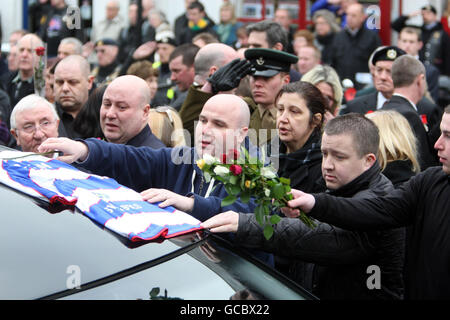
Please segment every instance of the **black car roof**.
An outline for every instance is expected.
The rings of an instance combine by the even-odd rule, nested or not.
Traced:
[[[7,279],[2,279],[2,289],[9,288],[21,293],[27,292],[28,296],[18,298],[38,298],[65,289],[68,266],[77,265],[83,272],[83,283],[94,281],[144,263],[151,261],[178,251],[180,247],[168,241],[137,246],[125,239],[121,239],[106,229],[100,232],[101,227],[78,211],[73,208],[63,208],[49,207],[49,210],[44,209],[45,204],[0,184],[0,234],[2,263],[0,265],[0,274],[10,275]],[[1,291],[0,298],[9,298],[14,297],[14,292],[7,292]],[[19,283],[7,283],[20,277],[26,288],[21,288]],[[56,213],[50,212],[64,209]],[[1,296],[4,292],[7,296]]]
[[[270,278],[268,292],[273,292],[272,299],[285,294],[311,299],[316,298],[294,283],[250,256],[231,246],[220,237],[202,232],[179,237],[161,242],[133,242],[112,232],[88,218],[74,207],[55,205],[31,197],[0,183],[0,255],[2,259],[0,266],[0,299],[17,299],[62,298],[73,294],[76,298],[79,291],[86,291],[107,284],[156,266],[169,264],[176,259],[183,274],[183,267],[201,282],[213,282],[220,277],[235,290],[243,285],[257,288]],[[211,261],[203,248],[208,246],[210,239],[215,244],[220,243],[221,254],[224,260],[232,260],[225,263]],[[67,282],[72,265],[82,270],[81,289],[68,289]],[[263,281],[247,273],[249,269],[258,274],[262,272]],[[227,263],[238,267],[243,277],[236,273]],[[275,284],[279,290],[273,290],[270,283]],[[213,272],[197,272],[206,268]],[[0,151],[6,149],[0,146]],[[167,278],[172,278],[168,273]]]

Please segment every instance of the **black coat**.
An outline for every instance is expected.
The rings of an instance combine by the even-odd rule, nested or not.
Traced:
[[[433,145],[431,145],[429,137],[423,123],[419,116],[418,112],[412,106],[409,101],[402,97],[394,95],[382,108],[382,110],[393,110],[398,112],[406,118],[410,125],[414,133],[418,143],[418,153],[419,161],[422,171],[430,167],[438,164],[436,151],[433,149]]]
[[[415,173],[412,168],[412,162],[409,160],[398,160],[394,161],[388,162],[385,168],[382,172],[392,183],[396,189],[404,183],[408,181],[409,179],[415,175]]]
[[[439,97],[439,79],[440,73],[438,69],[434,65],[430,64],[424,64],[426,73],[426,79],[429,93],[435,103],[438,103]]]
[[[204,28],[196,30],[191,29],[188,25],[180,31],[179,38],[177,35],[177,41],[178,45],[180,45],[186,43],[191,43],[194,37],[199,34],[204,32],[209,33],[213,35],[217,38],[219,38],[217,34],[214,29],[215,22],[207,17],[203,18],[208,22],[207,26]]]
[[[316,46],[320,49],[321,53],[321,60],[323,64],[331,65],[332,61],[333,53],[332,49],[333,41],[335,36],[335,32],[330,32],[330,33],[324,36],[322,36],[316,35]]]
[[[130,145],[136,147],[140,147],[144,146],[149,147],[156,149],[158,149],[166,147],[163,142],[154,135],[151,130],[149,125],[146,125],[143,130],[127,142],[126,145]]]
[[[286,154],[287,147],[280,140],[280,154],[276,155],[272,154],[272,157],[278,157],[279,163],[278,176],[288,178],[291,180],[291,187],[306,192],[322,192],[326,190],[322,185],[316,182],[322,177],[321,168],[322,156],[320,146],[321,139],[320,132],[314,132],[310,137],[302,148],[292,153]]]
[[[17,72],[12,73],[10,77],[7,82],[7,86],[5,90],[9,97],[11,107],[11,111],[19,101],[26,96],[35,93],[34,86],[34,82],[32,79],[24,81],[21,81],[18,70]]]
[[[381,45],[381,41],[377,33],[372,30],[369,30],[363,27],[353,36],[345,29],[337,33],[334,38],[331,50],[332,54],[331,62],[331,66],[334,67],[340,78],[342,80],[347,78],[353,81],[356,89],[360,89],[363,85],[356,82],[355,78],[355,74],[359,72],[365,73],[369,73],[368,64],[368,60],[373,51]]]
[[[332,197],[325,194],[315,194],[315,207],[308,213],[313,217],[349,230],[369,230],[407,226],[411,226],[411,232],[406,244],[405,273],[405,299],[440,299],[447,300],[450,296],[450,221],[449,217],[450,199],[450,176],[443,171],[441,167],[434,167],[416,175],[399,188],[383,196],[370,199],[347,199]]]
[[[404,256],[404,229],[397,229],[386,231],[354,232],[338,228],[332,225],[320,222],[315,229],[309,229],[298,219],[283,218],[275,227],[274,234],[270,240],[265,239],[262,231],[253,214],[246,214],[240,213],[238,230],[236,236],[236,241],[248,247],[261,249],[315,264],[312,278],[314,294],[323,299],[397,299],[401,298],[403,291],[402,275]],[[380,173],[377,163],[353,181],[333,193],[341,197],[368,198],[386,194],[392,191],[393,187],[390,181]],[[381,290],[368,290],[366,283],[368,277],[367,268],[371,265],[376,265],[380,267],[381,275]]]

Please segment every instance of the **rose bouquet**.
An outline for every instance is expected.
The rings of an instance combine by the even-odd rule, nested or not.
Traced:
[[[243,203],[248,203],[252,196],[256,201],[255,216],[257,221],[263,229],[265,238],[270,239],[273,234],[273,225],[277,224],[281,218],[275,214],[271,214],[274,209],[280,209],[287,206],[287,201],[292,200],[292,197],[289,179],[278,177],[272,166],[265,165],[264,159],[255,158],[250,156],[247,150],[243,148],[240,156],[237,150],[231,150],[228,154],[224,154],[218,159],[207,154],[197,161],[198,167],[203,171],[205,178],[208,182],[213,178],[223,183],[228,194],[228,196],[222,200],[222,207],[230,205],[238,199],[238,196]],[[299,217],[309,228],[314,228],[316,225],[305,213],[301,212]]]
[[[45,47],[37,47],[35,50],[37,56],[38,56],[39,60],[37,64],[34,68],[34,72],[33,75],[35,94],[36,94],[40,96],[45,97],[45,79],[46,57],[46,52]]]

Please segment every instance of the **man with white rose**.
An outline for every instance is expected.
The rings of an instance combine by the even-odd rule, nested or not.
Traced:
[[[275,253],[279,256],[294,260],[290,266],[288,275],[321,299],[401,299],[403,295],[403,282],[402,277],[404,249],[404,229],[380,231],[375,230],[364,232],[349,231],[329,224],[319,222],[314,229],[310,229],[299,219],[284,218],[275,226],[272,238],[267,240],[253,213],[239,213],[230,211],[215,216],[202,223],[203,228],[208,228],[213,232],[236,232],[236,243],[245,247]],[[330,120],[325,127],[321,147],[323,156],[322,163],[322,175],[328,193],[339,197],[363,199],[387,194],[393,190],[391,182],[380,173],[380,168],[376,160],[379,142],[379,133],[375,123],[359,114],[348,114]],[[377,290],[368,285],[369,267],[377,266],[380,271],[381,286]]]
[[[196,148],[167,148],[156,150],[145,148],[138,149],[122,145],[111,144],[95,139],[88,139],[84,141],[75,141],[67,139],[49,139],[41,146],[40,150],[59,150],[65,153],[59,160],[69,163],[78,162],[79,166],[87,169],[96,174],[112,177],[122,184],[142,193],[143,198],[152,203],[161,202],[160,207],[173,206],[192,215],[202,221],[226,209],[248,212],[252,212],[254,208],[253,202],[246,204],[238,202],[228,207],[221,208],[221,200],[227,196],[224,186],[219,185],[213,189],[213,183],[207,183],[195,161],[207,155],[219,157],[231,149],[239,150],[247,135],[250,116],[248,107],[244,100],[234,95],[228,94],[219,94],[210,98],[204,106],[199,118],[195,133]]]

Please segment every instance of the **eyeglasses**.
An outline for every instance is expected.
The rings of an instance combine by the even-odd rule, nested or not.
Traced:
[[[23,131],[28,134],[32,134],[36,132],[38,127],[41,131],[46,131],[50,129],[54,124],[57,121],[50,121],[47,120],[40,122],[38,126],[37,126],[34,124],[27,124],[20,129],[17,129]]]

